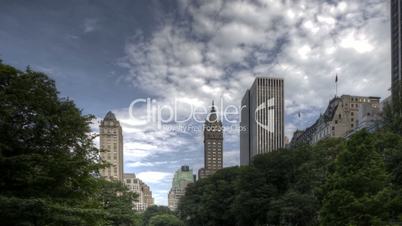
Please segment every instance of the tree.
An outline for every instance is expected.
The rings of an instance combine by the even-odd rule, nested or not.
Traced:
[[[71,100],[64,98],[59,98],[55,83],[44,74],[35,72],[28,68],[24,73],[10,66],[0,63],[0,202],[0,222],[5,225],[117,225],[133,225],[132,217],[134,213],[131,209],[132,196],[120,185],[100,180],[98,171],[106,165],[99,159],[98,150],[93,143],[94,136],[90,135],[90,123],[93,117],[89,115],[83,115]]]
[[[328,175],[334,171],[333,161],[344,146],[344,139],[328,139],[313,146],[307,145],[302,145],[289,149],[285,149],[255,156],[251,165],[220,170],[214,175],[196,182],[188,187],[185,195],[181,200],[179,207],[180,217],[189,225],[300,225],[318,225],[318,214],[322,196],[321,186],[326,180]]]
[[[184,224],[180,219],[175,216],[171,214],[161,214],[153,216],[150,220],[149,225],[150,226],[184,226]]]
[[[99,200],[102,204],[103,209],[107,211],[107,220],[114,225],[131,225],[138,220],[138,218],[132,208],[133,202],[138,198],[138,194],[129,191],[127,187],[117,180],[112,182],[104,180],[99,180],[101,187],[99,194]]]
[[[389,190],[387,187],[387,176],[381,155],[376,151],[374,135],[363,130],[354,135],[347,142],[346,149],[339,154],[336,161],[336,167],[335,171],[329,178],[326,184],[326,190],[320,214],[322,224],[327,225],[385,225],[385,222],[388,218],[388,211],[386,206],[389,199]]]
[[[81,116],[81,112],[75,106],[71,100],[58,98],[54,82],[44,74],[30,71],[23,73],[4,65],[0,65],[0,103],[1,107],[0,112],[0,159],[1,163],[0,190],[2,194],[22,196],[51,197],[75,200],[85,199],[94,189],[93,185],[96,179],[93,175],[102,165],[98,163],[98,151],[93,145],[93,137],[88,136],[90,129],[89,124],[93,116]]]
[[[188,225],[196,226],[199,225],[236,225],[236,217],[232,207],[236,192],[235,187],[235,182],[237,179],[239,167],[230,167],[218,171],[214,174],[204,179],[198,180],[195,184],[191,184],[187,187],[185,196],[181,198],[178,209],[178,213],[182,220]]]
[[[252,195],[256,201],[248,206],[258,205],[259,208],[254,211],[256,215],[254,221],[254,225],[312,225],[316,224],[318,201],[313,192],[313,185],[316,178],[312,173],[314,170],[313,164],[314,156],[311,147],[307,145],[301,145],[291,149],[284,149],[257,156],[255,157],[251,168],[255,168],[262,176],[258,176],[259,180],[265,179],[257,185],[258,189],[252,190]],[[242,184],[247,183],[244,180]]]
[[[376,134],[376,147],[379,152],[383,157],[384,161],[384,166],[389,177],[390,195],[391,199],[388,205],[390,213],[390,221],[398,222],[402,222],[402,137],[397,134],[393,133],[389,131],[383,131]]]
[[[277,190],[276,187],[269,183],[263,172],[259,170],[254,167],[249,167],[240,167],[239,177],[236,183],[236,194],[233,207],[235,213],[236,219],[239,225],[252,225],[267,222],[267,214],[269,207],[268,203],[270,203],[277,194]]]
[[[142,225],[144,226],[148,226],[151,218],[157,215],[161,215],[166,214],[174,215],[174,214],[168,207],[164,206],[158,206],[154,205],[147,208],[142,215]]]

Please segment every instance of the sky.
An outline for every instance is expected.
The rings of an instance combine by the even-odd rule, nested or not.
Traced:
[[[224,108],[229,105],[238,106],[244,93],[251,85],[256,76],[278,77],[285,79],[285,133],[290,139],[294,130],[304,128],[312,124],[325,109],[329,101],[335,94],[335,75],[339,77],[338,94],[389,97],[390,77],[390,37],[389,2],[385,0],[351,0],[345,1],[301,0],[209,1],[169,0],[134,1],[128,0],[73,0],[69,1],[53,0],[0,0],[0,60],[23,70],[28,64],[33,69],[46,73],[55,81],[61,96],[72,98],[84,114],[94,114],[97,118],[92,125],[94,133],[98,132],[98,123],[109,110],[113,111],[123,127],[124,145],[124,172],[134,173],[151,187],[156,204],[167,205],[167,196],[174,172],[182,165],[189,165],[196,173],[203,164],[203,130],[184,130],[161,127],[154,123],[143,123],[148,113],[156,114],[158,106],[172,106],[175,101],[179,103],[174,115],[185,118],[191,106],[209,108],[213,99],[219,114],[223,115]],[[234,126],[224,131],[224,166],[239,165],[239,131]],[[199,127],[202,123],[195,121],[197,117],[184,123],[167,122],[163,125]],[[130,105],[134,100],[151,99],[154,107],[149,112],[146,103]],[[223,125],[232,126],[238,125],[238,115],[232,114],[232,122],[225,121]],[[161,110],[162,117],[168,117],[169,110]],[[199,114],[198,119],[204,119],[206,115]]]

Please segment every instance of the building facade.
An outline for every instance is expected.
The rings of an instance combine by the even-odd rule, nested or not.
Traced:
[[[397,103],[402,97],[401,87],[402,79],[402,2],[399,0],[391,0],[391,78],[392,83],[391,85],[393,103]]]
[[[123,181],[123,142],[122,129],[119,122],[113,113],[109,111],[101,122],[100,127],[100,156],[102,160],[107,162],[111,164],[110,167],[105,168],[100,171],[101,176],[108,180],[116,180]]]
[[[284,80],[280,78],[275,78],[257,77],[249,90],[248,89],[242,99],[241,105],[240,140],[240,165],[248,165],[254,156],[264,153],[273,151],[284,147],[285,140],[284,137]]]
[[[139,212],[142,212],[146,210],[146,209],[154,204],[154,200],[152,196],[152,192],[150,190],[149,186],[147,185],[139,179],[138,179],[134,173],[128,173],[124,174],[124,183],[128,188],[131,191],[138,194],[138,198],[137,200],[133,202],[133,209]]]
[[[211,111],[207,117],[204,126],[204,168],[199,169],[199,178],[205,177],[214,173],[218,170],[223,168],[223,128],[222,123],[217,117],[217,115],[213,101]]]
[[[175,172],[172,183],[172,186],[169,192],[168,197],[168,207],[174,212],[177,208],[180,200],[185,194],[185,190],[187,186],[191,183],[194,183],[193,171],[188,167],[190,166],[181,166],[181,168]]]
[[[314,144],[324,139],[331,137],[347,137],[359,130],[365,128],[371,131],[379,128],[381,122],[380,97],[365,97],[361,96],[341,95],[343,96],[333,98],[329,103],[327,108],[323,114],[321,114],[314,124],[304,130],[297,130],[294,134],[290,145],[294,145],[302,143],[310,144]]]

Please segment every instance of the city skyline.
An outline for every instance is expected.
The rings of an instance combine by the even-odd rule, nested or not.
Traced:
[[[125,172],[133,172],[151,187],[157,204],[167,205],[167,195],[174,172],[179,165],[189,165],[196,171],[202,166],[203,152],[202,134],[190,134],[159,130],[151,126],[139,126],[127,116],[129,105],[134,99],[152,97],[162,103],[169,103],[173,97],[202,106],[208,106],[211,99],[217,100],[221,97],[229,104],[239,104],[241,97],[257,75],[270,73],[282,77],[286,80],[285,92],[286,134],[290,139],[294,130],[310,126],[325,109],[335,93],[335,73],[339,76],[339,94],[388,97],[390,85],[390,26],[388,1],[360,1],[334,2],[309,1],[304,4],[282,4],[269,1],[265,3],[235,2],[231,4],[215,2],[197,4],[184,1],[168,3],[159,0],[151,3],[123,1],[119,4],[112,4],[102,0],[98,6],[85,2],[68,6],[61,2],[44,1],[40,4],[27,2],[20,4],[11,1],[0,8],[0,58],[5,62],[24,69],[28,64],[35,70],[43,71],[56,81],[62,96],[70,97],[84,113],[94,114],[97,118],[93,125],[93,132],[98,133],[98,123],[109,110],[115,113],[122,126],[125,142]],[[239,165],[239,133],[231,131],[224,134],[224,166]],[[64,13],[65,8],[71,9],[72,15]],[[113,11],[113,17],[108,14],[109,10]],[[145,110],[138,107],[137,112]],[[223,9],[218,14],[217,8]],[[298,116],[301,111],[301,121]]]

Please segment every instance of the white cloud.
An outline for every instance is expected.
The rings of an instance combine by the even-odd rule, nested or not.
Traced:
[[[310,54],[311,50],[311,48],[307,45],[303,45],[302,47],[298,49],[298,53],[302,59],[307,59],[309,54]]]
[[[295,128],[303,128],[313,121],[326,106],[335,93],[335,74],[339,75],[339,93],[385,97],[390,83],[389,24],[389,5],[383,1],[372,0],[364,1],[359,0],[326,2],[317,0],[287,1],[265,0],[267,1],[202,1],[195,5],[192,1],[180,1],[178,19],[172,20],[168,19],[148,37],[138,34],[128,41],[125,48],[126,56],[120,64],[129,69],[128,81],[157,97],[161,104],[170,103],[174,97],[179,97],[185,102],[195,103],[199,106],[207,106],[211,100],[223,96],[227,104],[239,104],[245,90],[251,85],[255,73],[279,76],[285,79],[286,114],[288,120],[286,124],[286,135],[290,137]],[[126,115],[123,121],[123,130],[133,132],[125,135],[134,145],[129,148],[128,154],[138,161],[165,153],[175,153],[176,158],[180,158],[180,150],[191,148],[195,141],[202,146],[201,134],[196,138],[183,137],[182,134],[159,131],[151,127],[137,128],[138,122],[130,121]],[[225,146],[238,146],[238,134],[225,134]],[[225,154],[231,164],[236,162],[235,154],[239,150],[231,147]],[[302,112],[302,119],[297,119],[297,112]],[[151,177],[159,177],[160,181],[163,174],[155,174]],[[139,113],[145,109],[139,108]]]
[[[374,47],[369,41],[364,33],[362,34],[358,34],[353,30],[349,32],[345,35],[345,36],[341,38],[340,46],[344,48],[351,48],[353,49],[359,53],[364,53],[371,52],[374,48]]]
[[[240,160],[240,154],[239,150],[231,150],[229,151],[225,151],[224,150],[223,155],[224,160],[223,158],[224,167],[238,165]]]
[[[165,183],[168,181],[171,181],[173,174],[173,173],[162,172],[152,171],[148,171],[144,172],[141,172],[136,175],[139,178],[143,181],[148,184],[152,184]]]

